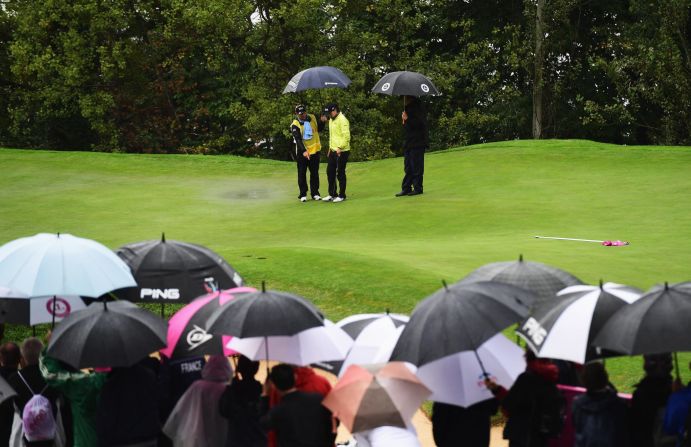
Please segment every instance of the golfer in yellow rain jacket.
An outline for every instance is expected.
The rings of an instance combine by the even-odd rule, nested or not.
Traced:
[[[329,134],[329,148],[327,170],[328,189],[329,195],[321,200],[327,201],[340,202],[346,200],[346,167],[350,154],[350,135],[349,122],[340,110],[338,104],[334,103],[330,103],[324,109],[330,115]],[[321,120],[326,122],[326,116],[322,115]],[[338,180],[338,193],[337,195],[336,180]]]

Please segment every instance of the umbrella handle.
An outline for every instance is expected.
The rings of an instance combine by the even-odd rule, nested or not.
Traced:
[[[481,368],[482,372],[484,378],[487,379],[489,378],[489,374],[486,371],[484,367],[484,365],[476,349],[473,349],[473,351],[478,362]]]

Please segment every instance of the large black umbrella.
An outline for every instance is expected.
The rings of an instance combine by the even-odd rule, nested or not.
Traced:
[[[338,88],[346,88],[351,84],[351,80],[338,68],[330,66],[319,66],[309,68],[298,73],[290,80],[284,89],[282,93],[291,93],[303,91],[309,89]]]
[[[460,284],[478,281],[495,281],[510,284],[533,292],[538,298],[537,304],[545,300],[552,299],[562,288],[583,283],[579,279],[567,272],[551,266],[537,262],[527,261],[520,255],[518,261],[510,261],[490,263],[476,269],[460,280]]]
[[[272,290],[265,290],[263,285],[263,290],[242,295],[222,306],[209,317],[206,324],[207,331],[214,334],[229,335],[240,338],[280,336],[292,336],[304,330],[324,325],[324,318],[320,311],[308,300],[299,296],[284,292]]]
[[[688,327],[691,320],[691,282],[678,283],[680,284],[659,286],[646,293],[634,303],[623,307],[610,318],[593,341],[593,345],[603,348],[629,355],[652,354],[682,351],[691,351],[691,332]]]
[[[116,250],[117,255],[129,266],[138,284],[136,288],[121,289],[115,293],[119,298],[130,301],[186,303],[208,292],[205,286],[205,280],[212,277],[217,289],[227,289],[243,286],[243,278],[222,257],[206,247],[189,243],[171,240],[167,241],[164,234],[160,240],[145,241],[126,245]]]
[[[105,302],[94,302],[84,310],[73,313],[55,327],[47,350],[47,354],[76,368],[99,367],[125,367],[133,365],[149,354],[166,346],[167,323],[152,313],[128,301]]]
[[[419,366],[459,352],[475,350],[487,340],[507,327],[523,319],[528,315],[533,295],[529,292],[511,285],[493,282],[478,282],[444,287],[425,299],[417,305],[404,329],[392,354],[391,360],[407,361]]]
[[[11,397],[16,396],[16,392],[14,390],[11,385],[8,384],[2,376],[0,376],[0,404]]]
[[[604,352],[592,346],[592,342],[609,318],[623,307],[634,302],[641,296],[642,292],[635,288],[613,283],[602,283],[598,286],[581,285],[571,286],[562,290],[554,299],[543,302],[532,313],[517,329],[517,333],[523,337],[531,348],[538,356],[565,360],[583,364],[592,359],[610,356],[612,352]]]
[[[441,94],[430,79],[424,75],[416,72],[406,71],[398,71],[384,75],[375,85],[371,91],[377,93],[395,96],[413,96],[417,97],[424,96],[435,96]]]

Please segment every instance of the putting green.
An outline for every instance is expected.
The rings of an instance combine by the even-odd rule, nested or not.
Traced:
[[[312,201],[298,203],[294,163],[227,157],[141,155],[14,150],[0,149],[0,243],[40,232],[62,232],[95,239],[113,248],[135,241],[159,238],[164,231],[167,238],[206,245],[223,256],[254,286],[265,280],[269,288],[288,290],[311,298],[333,321],[353,313],[384,311],[409,313],[417,302],[441,286],[441,279],[453,282],[485,263],[523,258],[561,267],[589,284],[603,280],[623,283],[646,289],[657,283],[691,280],[691,193],[691,147],[627,147],[576,140],[514,141],[474,146],[427,154],[424,196],[394,198],[402,176],[401,158],[348,164],[348,200],[338,204]],[[608,369],[625,389],[640,376],[638,360],[608,361]],[[534,239],[534,235],[631,241],[627,247],[604,247],[594,243]],[[325,165],[321,167],[322,196],[326,193]]]

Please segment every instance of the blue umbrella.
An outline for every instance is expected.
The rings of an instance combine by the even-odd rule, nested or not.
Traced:
[[[320,66],[309,68],[298,73],[289,81],[282,93],[293,93],[311,89],[338,88],[346,88],[351,84],[351,80],[338,68],[330,66]]]

